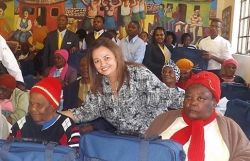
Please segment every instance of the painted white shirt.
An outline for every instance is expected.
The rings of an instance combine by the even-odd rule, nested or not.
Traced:
[[[205,160],[203,161],[228,161],[230,156],[228,147],[226,145],[223,139],[218,126],[217,120],[215,118],[215,120],[205,126],[204,127],[205,150]],[[162,139],[169,139],[174,133],[183,128],[187,126],[188,126],[184,121],[182,117],[179,117],[163,132],[160,134],[162,137]],[[190,138],[189,140],[183,147],[186,154],[187,154],[189,145],[190,145]],[[188,158],[186,158],[186,161],[188,161]]]
[[[230,42],[227,40],[218,35],[215,39],[211,39],[211,37],[209,36],[201,40],[199,44],[199,49],[204,50],[208,52],[217,57],[224,59],[231,58],[232,56],[230,52]],[[220,70],[221,68],[221,64],[217,62],[216,61],[211,59],[210,61],[209,59],[208,68],[206,69],[211,70]]]

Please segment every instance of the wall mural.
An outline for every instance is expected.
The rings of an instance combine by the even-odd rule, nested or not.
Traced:
[[[58,15],[65,14],[69,16],[68,25],[68,29],[74,32],[80,29],[84,29],[88,31],[92,31],[93,18],[97,15],[102,15],[105,19],[105,29],[113,29],[119,32],[119,39],[126,36],[125,26],[132,20],[140,22],[142,29],[150,34],[152,34],[153,29],[158,26],[161,26],[170,31],[174,31],[178,37],[177,42],[180,42],[180,38],[183,33],[187,32],[192,35],[194,44],[203,36],[209,35],[209,31],[208,27],[210,18],[214,18],[216,16],[217,4],[217,0],[13,0],[0,0],[0,33],[5,39],[10,40],[18,41],[21,43],[28,42],[33,49],[43,49],[43,41],[48,32],[56,29],[56,20]]]

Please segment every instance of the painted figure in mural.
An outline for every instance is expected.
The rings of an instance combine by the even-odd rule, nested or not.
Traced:
[[[12,31],[12,30],[9,25],[5,18],[3,18],[4,12],[6,10],[7,6],[4,2],[0,2],[0,35],[2,35],[6,41],[7,40],[9,39],[11,35],[10,35]]]
[[[175,31],[175,26],[177,22],[178,22],[180,17],[179,6],[176,6],[176,11],[172,13],[172,19],[168,21],[168,30],[171,31]]]
[[[91,32],[89,31],[93,31],[93,21],[96,15],[97,17],[98,13],[98,9],[101,3],[101,0],[90,0],[89,4],[86,0],[82,0],[82,2],[86,7],[86,11],[84,19],[83,19],[81,28],[85,30]]]
[[[26,42],[31,35],[31,31],[30,30],[32,26],[31,20],[28,19],[29,13],[33,10],[28,6],[23,6],[22,8],[22,12],[23,16],[18,18],[16,26],[16,30],[17,29],[14,34],[14,38],[20,42],[22,43]]]
[[[130,17],[131,11],[131,9],[132,7],[129,1],[130,0],[123,0],[123,2],[120,8],[120,13],[119,17],[120,16],[117,22],[118,23],[119,31],[119,39],[122,39],[124,37],[123,32],[123,27],[125,27],[126,28],[131,21],[131,15]]]
[[[158,14],[157,16],[157,20],[154,20],[160,24],[158,25],[164,28],[167,29],[168,25],[167,26],[168,21],[172,19],[172,10],[171,5],[168,5],[165,12],[165,9],[164,11],[165,6],[164,4],[160,4],[159,6],[159,10],[156,11],[157,15]]]
[[[134,21],[140,22],[141,20],[140,14],[139,10],[140,12],[139,1],[137,0],[132,0],[130,1],[132,10],[131,20]]]
[[[198,10],[195,10],[193,15],[190,16],[187,22],[187,25],[185,27],[185,33],[188,33],[189,32],[193,34],[193,39],[192,43],[195,43],[197,36],[197,34],[200,26],[201,28],[203,24],[202,19],[202,17],[200,15],[200,10],[196,9]]]
[[[145,22],[147,10],[147,4],[145,0],[141,0],[139,3],[139,10],[141,21],[140,19],[140,24],[142,31],[144,30],[145,26]]]
[[[105,24],[104,28],[106,29],[113,30],[111,29],[116,29],[116,25],[114,19],[114,12],[116,8],[117,7],[121,5],[122,5],[122,0],[119,0],[117,4],[115,4],[111,1],[113,0],[102,0],[102,5],[104,13]]]
[[[49,32],[47,27],[46,24],[46,20],[44,16],[41,15],[37,17],[34,21],[34,26],[32,32],[33,33],[31,37],[28,40],[29,43],[33,45],[32,46],[30,49],[32,51],[39,50],[43,49],[44,45],[43,43],[46,36],[47,36],[48,32]]]

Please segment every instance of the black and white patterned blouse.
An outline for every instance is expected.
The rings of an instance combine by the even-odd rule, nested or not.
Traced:
[[[107,78],[103,76],[103,88],[104,94],[95,96],[90,92],[86,95],[86,100],[80,107],[70,110],[73,114],[76,119],[77,123],[81,122],[90,121],[99,117],[105,118],[119,130],[123,130],[144,133],[145,131],[156,116],[166,111],[168,107],[181,107],[184,99],[183,95],[179,96],[181,94],[174,88],[169,88],[162,82],[149,70],[145,67],[141,66],[141,67],[129,65],[128,69],[130,73],[130,86],[124,85],[121,88],[118,93],[118,99],[116,100],[112,92],[111,87]],[[183,99],[180,99],[181,96]]]

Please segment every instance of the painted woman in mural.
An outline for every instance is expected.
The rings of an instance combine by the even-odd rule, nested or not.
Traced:
[[[44,16],[41,15],[37,17],[34,21],[34,26],[32,31],[33,35],[28,39],[29,43],[33,45],[32,46],[30,49],[32,51],[37,50],[41,50],[44,46],[43,44],[44,40],[48,33],[49,32],[47,27],[46,24],[46,20]]]
[[[16,26],[16,30],[17,29],[14,34],[14,38],[20,42],[23,43],[27,42],[28,39],[31,35],[31,30],[30,32],[32,25],[31,20],[28,19],[29,13],[33,10],[28,6],[23,6],[22,8],[22,12],[23,16],[18,18]]]
[[[4,37],[5,40],[7,40],[12,36],[10,35],[12,31],[8,23],[4,17],[3,19],[4,11],[6,10],[7,6],[4,2],[0,2],[0,34],[3,38]]]
[[[141,19],[139,11],[140,11],[139,8],[140,10],[139,5],[139,1],[137,0],[131,0],[130,3],[131,3],[132,11],[132,15],[131,19],[132,21],[136,21],[140,23]]]
[[[113,4],[112,0],[102,0],[102,5],[104,13],[105,24],[104,28],[110,30],[116,30],[116,25],[114,19],[114,12],[116,8],[117,7],[121,5],[122,5],[122,0],[119,0],[117,4]]]
[[[144,30],[145,26],[145,22],[147,10],[147,2],[146,4],[145,0],[141,0],[139,3],[139,11],[141,20],[140,21],[140,25],[142,30]]]
[[[99,7],[101,3],[101,0],[90,0],[89,4],[86,0],[82,0],[82,2],[86,7],[86,11],[84,19],[83,19],[81,28],[85,30],[90,32],[93,31],[93,21],[95,17],[95,16],[99,15],[98,14]]]
[[[129,0],[123,0],[123,2],[121,6],[120,7],[120,13],[117,14],[121,14],[117,16],[119,17],[117,21],[117,24],[119,28],[119,39],[122,39],[124,37],[123,32],[123,27],[125,27],[126,28],[131,21],[131,15],[130,17],[131,9],[131,8]]]

